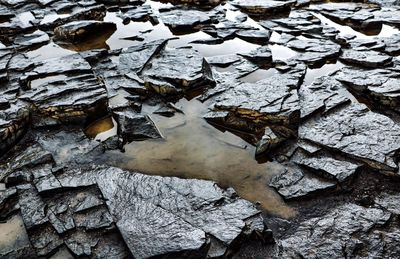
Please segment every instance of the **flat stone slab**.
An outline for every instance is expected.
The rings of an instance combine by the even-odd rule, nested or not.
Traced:
[[[350,102],[350,98],[351,94],[347,90],[341,83],[330,76],[324,76],[316,79],[314,81],[311,85],[302,85],[299,90],[299,94],[301,110],[301,117],[304,118],[311,116],[318,112],[327,112],[339,106]]]
[[[329,179],[336,180],[339,182],[343,182],[347,180],[355,174],[360,165],[351,162],[339,160],[334,158],[322,155],[316,156],[308,156],[302,152],[298,152],[293,158],[292,156],[292,161],[298,165],[302,166],[309,169],[323,177]]]
[[[94,36],[94,35],[98,35],[101,33],[106,33],[110,31],[115,31],[117,28],[115,24],[110,22],[104,22],[89,20],[84,21],[76,21],[65,24],[54,29],[55,37],[56,40],[61,40],[76,43]]]
[[[40,116],[44,116],[61,121],[66,121],[85,120],[87,117],[100,112],[104,113],[107,106],[107,93],[105,88],[93,74],[79,74],[81,75],[62,78],[50,78],[49,81],[34,87],[21,96],[20,97],[21,100],[25,100],[33,104],[34,108]]]
[[[231,111],[241,117],[273,123],[288,125],[295,125],[300,115],[299,98],[296,90],[299,79],[296,75],[282,74],[284,75],[275,75],[270,78],[259,81],[255,83],[239,83],[216,98],[215,108],[219,110]]]
[[[135,258],[146,258],[180,252],[187,256],[207,254],[207,249],[203,250],[208,238],[208,234],[212,235],[228,247],[239,235],[243,234],[246,224],[251,229],[258,231],[263,231],[258,224],[259,212],[251,203],[234,197],[233,189],[225,190],[218,188],[213,182],[198,180],[186,180],[175,178],[166,178],[127,172],[116,168],[106,168],[90,172],[80,171],[72,171],[59,177],[59,181],[64,188],[72,188],[80,186],[86,186],[97,184],[105,199],[110,212],[113,216],[125,242]],[[222,201],[219,205],[215,205],[218,201]]]
[[[161,19],[164,24],[174,29],[179,29],[192,28],[197,25],[206,24],[211,24],[211,19],[209,14],[205,12],[194,10],[171,10],[166,12],[161,12]]]
[[[382,69],[375,69],[366,71],[362,69],[346,67],[340,70],[334,75],[337,80],[341,82],[358,95],[368,98],[371,102],[372,105],[380,106],[399,111],[400,95],[400,82],[398,66],[394,68]]]
[[[148,87],[160,93],[170,92],[169,90],[165,90],[165,88],[173,88],[185,90],[192,90],[198,88],[206,88],[214,86],[214,81],[210,66],[206,60],[195,50],[190,48],[179,48],[181,49],[166,50],[162,51],[160,55],[156,56],[142,72],[140,75],[143,79]]]
[[[336,112],[322,116],[318,118],[310,120],[301,125],[299,129],[299,138],[308,140],[330,150],[344,154],[368,164],[373,168],[397,171],[397,166],[395,162],[395,153],[400,149],[400,136],[399,134],[400,126],[389,118],[383,115],[370,111],[365,105],[357,104],[352,104]]]
[[[354,65],[370,68],[378,68],[387,66],[391,64],[392,62],[392,57],[382,53],[375,51],[366,51],[348,50],[344,50],[340,58],[341,61]]]
[[[295,168],[287,168],[282,172],[272,178],[268,186],[275,188],[278,193],[286,200],[294,199],[298,198],[302,198],[320,193],[335,188],[336,184],[327,180],[321,179],[309,174],[306,174],[299,169]]]
[[[296,1],[286,1],[264,0],[235,0],[231,2],[231,4],[238,7],[245,12],[256,15],[263,15],[276,13],[284,11],[290,10],[290,7],[296,3]]]
[[[382,233],[375,244],[368,241],[374,239],[370,236],[379,235],[374,229],[383,226],[390,218],[390,213],[380,209],[374,208],[366,208],[350,203],[339,206],[324,216],[316,217],[302,222],[294,232],[287,237],[278,242],[279,251],[276,256],[283,258],[292,258],[298,256],[306,258],[315,258],[316,254],[323,257],[341,258],[347,256],[358,256],[360,251],[353,247],[359,247],[370,255],[375,252],[373,250],[383,258],[393,253],[392,250],[378,249],[384,246],[378,240],[385,240],[389,241],[389,238],[394,234],[386,233]]]

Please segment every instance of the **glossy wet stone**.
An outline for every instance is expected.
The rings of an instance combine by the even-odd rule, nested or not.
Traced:
[[[398,165],[399,157],[398,134],[399,24],[400,10],[397,2],[372,0],[367,3],[264,0],[165,0],[34,1],[5,0],[0,5],[0,258],[150,258],[314,258],[318,257],[395,258],[399,254]]]
[[[91,21],[78,21],[76,22],[72,22],[58,27],[54,29],[55,39],[60,40],[76,43],[84,40],[97,34],[104,33],[108,31],[114,32],[116,29],[116,25],[112,23],[107,22]]]
[[[254,15],[262,15],[273,14],[284,11],[290,10],[290,7],[297,1],[282,1],[268,0],[264,1],[260,0],[236,0],[232,2],[232,4],[240,8],[244,11]]]
[[[400,81],[397,77],[399,74],[396,69],[377,69],[369,70],[366,74],[365,70],[354,68],[343,68],[335,74],[335,77],[350,89],[360,96],[363,95],[374,103],[376,103],[380,105],[397,111],[398,95],[397,97],[398,88]]]
[[[196,51],[192,49],[183,49],[167,50],[163,51],[160,55],[153,59],[150,66],[146,67],[141,73],[147,87],[161,94],[177,93],[181,90],[187,91],[196,89],[197,88],[203,88],[212,87],[214,84],[212,73],[209,65],[205,59]]]
[[[105,114],[107,99],[107,94],[104,86],[91,74],[81,74],[78,76],[72,76],[67,79],[50,79],[49,81],[34,87],[31,86],[31,89],[21,96],[20,99],[30,102],[33,106],[39,117],[48,117],[57,121],[73,121],[86,120],[90,116],[96,114],[101,116]]]
[[[306,257],[314,257],[314,252],[321,256],[326,256],[339,258],[349,254],[356,256],[363,251],[376,246],[369,243],[372,235],[376,235],[375,229],[385,224],[390,219],[390,213],[384,211],[376,208],[366,208],[353,204],[346,204],[340,206],[324,216],[313,218],[301,224],[293,234],[278,243],[279,249],[278,256],[287,257],[292,257],[299,255]],[[393,234],[383,233],[379,239],[387,239],[386,235],[391,236]],[[377,253],[383,256],[386,252],[377,250]],[[388,250],[389,255],[394,250]],[[357,233],[359,237],[353,237]],[[324,242],[327,240],[331,242]]]
[[[279,194],[283,196],[285,200],[294,199],[317,194],[334,188],[335,187],[335,183],[327,180],[321,179],[317,177],[310,174],[306,174],[297,168],[286,168],[283,172],[272,178],[269,184],[272,187],[276,189]]]
[[[373,68],[377,68],[387,66],[391,64],[392,59],[393,58],[389,56],[375,51],[361,51],[349,50],[345,50],[341,56],[340,59],[341,61],[354,65]]]
[[[390,170],[397,171],[397,166],[394,160],[395,154],[399,147],[397,129],[398,125],[389,118],[371,111],[364,105],[356,104],[352,104],[333,113],[325,115],[307,122],[300,126],[299,131],[299,137],[313,142],[327,148],[344,154],[364,162],[373,167],[379,169]]]
[[[350,100],[349,96],[352,96],[341,83],[331,77],[325,76],[316,79],[311,85],[301,85],[299,92],[301,111],[301,117],[304,118],[316,113],[317,112],[326,112],[339,106],[349,102]]]
[[[63,175],[58,178],[62,186],[66,188],[91,185],[97,183],[104,197],[109,200],[107,206],[116,219],[116,224],[134,257],[142,258],[174,252],[189,256],[207,254],[207,250],[204,246],[207,240],[207,234],[211,234],[223,242],[228,246],[242,232],[245,225],[244,219],[252,218],[253,225],[247,222],[249,228],[254,231],[263,231],[256,222],[260,219],[257,210],[248,202],[235,198],[233,190],[224,191],[215,186],[212,182],[193,180],[183,180],[176,178],[167,178],[148,176],[127,172],[114,168],[96,170],[91,173],[72,171]],[[214,204],[222,199],[222,203],[218,205],[219,209],[215,210]],[[205,219],[212,216],[214,224]],[[164,233],[155,239],[154,238],[155,233]],[[241,215],[235,214],[240,207]],[[162,223],[168,218],[169,225]],[[130,191],[135,188],[134,197]],[[208,188],[209,192],[204,192],[204,188]],[[109,185],[111,181],[115,185]],[[147,211],[152,211],[151,215]]]

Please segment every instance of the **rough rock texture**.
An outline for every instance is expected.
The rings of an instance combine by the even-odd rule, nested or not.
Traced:
[[[343,68],[335,74],[335,78],[341,82],[354,92],[361,96],[364,96],[371,100],[372,104],[376,103],[376,106],[383,106],[394,110],[398,110],[399,97],[398,95],[400,84],[399,74],[396,69],[375,69],[366,71],[361,69],[353,68]]]
[[[361,51],[349,50],[345,50],[341,56],[340,59],[342,61],[351,64],[365,67],[378,68],[386,66],[391,64],[392,59],[393,58],[389,56],[378,52],[372,51]]]
[[[279,75],[254,83],[244,83],[238,84],[218,97],[215,107],[216,109],[230,111],[241,117],[261,121],[259,122],[287,125],[297,125],[300,116],[299,99],[296,89],[298,85],[299,79],[296,75]]]
[[[72,42],[78,42],[86,39],[100,33],[106,33],[109,31],[115,31],[117,26],[113,23],[108,22],[90,21],[78,21],[76,22],[71,22],[67,24],[58,27],[54,29],[55,37],[56,39],[61,40]]]
[[[283,196],[285,200],[303,197],[313,195],[319,192],[324,191],[331,189],[335,187],[335,183],[326,180],[320,179],[312,175],[306,174],[299,169],[295,168],[288,168],[283,172],[272,178],[269,184],[272,187],[276,189],[279,194]]]
[[[324,115],[319,118],[308,121],[300,126],[299,131],[299,137],[310,141],[319,145],[362,161],[377,169],[396,170],[397,166],[394,160],[395,154],[400,149],[398,130],[398,125],[388,117],[369,111],[366,105],[352,104],[335,113]]]
[[[373,230],[384,225],[389,219],[391,214],[380,209],[372,208],[366,208],[353,204],[347,204],[338,207],[326,215],[308,220],[301,224],[294,233],[278,242],[279,250],[278,257],[290,258],[299,256],[306,258],[315,258],[316,255],[325,257],[340,258],[351,255],[352,256],[362,255],[360,251],[369,251],[374,250],[375,245],[368,242],[369,235],[376,236],[379,232]],[[388,241],[392,238],[397,239],[397,234],[393,233],[381,233],[383,234],[375,239]],[[382,251],[376,251],[376,254],[383,256],[395,252],[390,249],[386,252]],[[371,230],[373,233],[369,234]]]
[[[197,88],[212,87],[214,83],[212,73],[208,63],[203,57],[198,54],[198,52],[192,49],[176,49],[172,51],[166,50],[162,52],[159,56],[152,60],[151,64],[142,71],[141,76],[143,76],[145,82],[148,88],[150,88],[161,94],[175,93],[181,90],[192,90]]]
[[[284,1],[268,0],[262,1],[264,0],[236,0],[232,2],[232,4],[240,8],[245,12],[256,15],[263,15],[272,14],[284,11],[290,10],[290,7],[297,1]]]

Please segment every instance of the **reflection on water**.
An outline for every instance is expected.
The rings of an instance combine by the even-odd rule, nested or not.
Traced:
[[[114,29],[107,29],[100,32],[101,33],[91,34],[91,36],[84,40],[78,43],[61,42],[57,42],[57,44],[66,49],[74,51],[79,52],[96,49],[109,49],[109,47],[106,42],[108,39],[115,31]]]
[[[104,141],[113,136],[117,135],[117,124],[113,118],[111,117],[107,117],[96,121],[90,124],[85,130],[85,134],[90,138],[100,141]]]
[[[3,223],[0,223],[0,254],[6,254],[9,252],[15,251],[22,248],[30,246],[30,242],[27,235],[21,215],[14,215],[7,221]]]
[[[223,187],[232,187],[244,198],[261,204],[262,208],[271,213],[285,217],[294,216],[294,211],[286,205],[275,191],[268,187],[269,179],[281,170],[281,165],[274,163],[258,164],[254,158],[255,148],[240,138],[228,132],[224,133],[219,131],[207,123],[201,116],[207,110],[205,105],[196,100],[190,101],[182,100],[176,105],[181,106],[185,114],[176,114],[172,119],[155,115],[151,116],[166,138],[162,140],[151,140],[135,142],[125,146],[125,154],[114,151],[108,153],[108,162],[116,166],[131,170],[136,170],[149,174],[187,178],[207,179],[215,181]],[[147,107],[146,111],[151,111]]]
[[[381,28],[366,30],[362,32],[357,31],[351,27],[346,25],[342,25],[335,22],[321,14],[320,14],[313,12],[314,16],[321,20],[321,22],[336,29],[340,31],[339,35],[352,35],[356,36],[357,39],[368,39],[378,37],[390,37],[396,34],[400,33],[400,30],[394,27],[386,25],[382,25],[382,27]]]
[[[329,64],[329,63],[324,65],[320,68],[312,69],[308,68],[304,80],[303,84],[305,85],[309,85],[313,83],[314,79],[327,75],[333,72],[338,70],[344,66],[344,64],[338,61],[335,63]]]
[[[268,45],[272,53],[273,59],[274,61],[279,60],[286,60],[296,56],[297,52],[292,50],[289,48],[281,45],[275,44],[270,44],[272,45]]]
[[[30,51],[26,53],[29,58],[34,61],[42,61],[47,59],[65,56],[70,55],[75,53],[75,52],[61,47],[53,42],[50,42],[50,43],[42,47],[32,51]]]
[[[258,48],[259,46],[255,44],[249,43],[245,41],[238,38],[233,39],[225,41],[221,44],[210,45],[198,44],[192,44],[193,48],[201,52],[199,53],[205,57],[217,56],[222,55],[227,55],[239,53],[247,53]]]
[[[259,81],[270,77],[277,73],[279,73],[275,68],[272,68],[268,69],[259,69],[241,78],[240,77],[240,81],[248,83],[254,83]]]

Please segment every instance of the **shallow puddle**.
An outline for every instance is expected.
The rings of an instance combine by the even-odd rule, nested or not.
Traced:
[[[272,44],[267,46],[270,48],[272,55],[274,61],[281,60],[286,60],[291,58],[297,55],[297,52],[290,49],[290,48],[280,45],[276,44]]]
[[[112,165],[135,171],[139,171],[154,175],[173,176],[184,178],[191,178],[213,180],[223,187],[232,187],[244,198],[254,202],[259,202],[262,208],[270,213],[284,217],[294,216],[294,211],[284,203],[280,197],[268,184],[271,177],[282,170],[282,166],[276,163],[269,163],[259,164],[254,158],[255,148],[237,136],[228,132],[222,132],[207,123],[201,116],[207,111],[207,106],[196,100],[188,101],[183,99],[176,105],[182,107],[184,114],[176,114],[172,119],[156,115],[151,116],[165,137],[163,140],[150,140],[131,143],[125,146],[125,153],[114,151],[108,153],[106,161]],[[150,112],[158,107],[147,107],[144,111]]]
[[[306,85],[308,85],[312,84],[315,79],[324,76],[329,75],[329,74],[334,72],[345,66],[344,64],[338,61],[335,63],[328,64],[330,63],[328,63],[324,65],[320,68],[310,69],[312,68],[307,68],[307,71],[304,80],[303,84]]]
[[[73,51],[63,48],[55,43],[54,42],[50,42],[50,43],[37,49],[26,53],[29,58],[33,61],[37,61],[35,62],[41,61],[52,58],[61,57],[69,55],[76,53],[77,52]]]
[[[113,118],[111,117],[107,117],[98,120],[90,124],[84,131],[87,136],[92,139],[94,139],[100,141],[104,141],[113,136],[117,135],[117,124]]]
[[[0,223],[0,254],[7,254],[8,252],[15,251],[22,248],[30,246],[30,242],[26,232],[22,218],[20,215],[14,215],[7,221],[3,223]]]
[[[400,30],[394,27],[386,25],[382,25],[382,28],[368,30],[361,32],[357,31],[351,27],[349,26],[340,24],[335,22],[321,14],[313,12],[314,16],[321,20],[321,22],[336,29],[340,32],[339,35],[351,35],[356,36],[357,39],[369,39],[379,37],[390,37],[396,34],[400,33]]]
[[[260,45],[253,44],[237,38],[234,39],[225,41],[221,44],[210,45],[200,44],[190,44],[194,47],[193,48],[199,51],[202,56],[207,57],[223,55],[227,55],[241,53],[247,53],[258,48],[259,46]]]
[[[240,81],[248,83],[254,83],[264,79],[266,79],[272,76],[277,73],[280,73],[275,68],[271,68],[269,69],[259,69],[241,78],[240,77]]]

